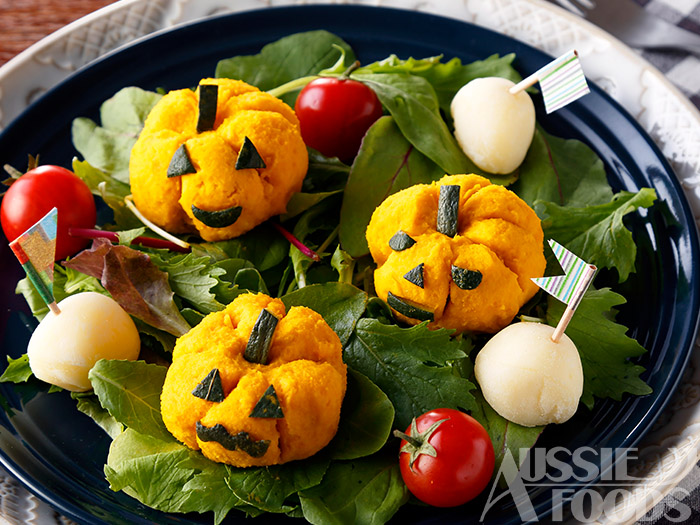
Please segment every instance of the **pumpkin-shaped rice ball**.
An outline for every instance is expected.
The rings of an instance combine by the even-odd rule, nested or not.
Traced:
[[[346,366],[342,360],[342,348],[339,338],[319,314],[305,307],[292,307],[287,313],[282,302],[262,294],[246,294],[238,297],[224,310],[210,314],[177,341],[161,395],[161,411],[165,425],[174,436],[192,449],[199,450],[210,459],[240,467],[271,465],[309,457],[327,445],[336,433],[339,424],[340,410],[346,387]]]
[[[478,175],[451,175],[431,184],[416,185],[391,195],[374,211],[366,233],[371,254],[377,264],[374,278],[377,295],[387,302],[399,319],[412,325],[429,320],[429,326],[474,332],[494,333],[510,323],[519,310],[539,289],[530,279],[542,276],[546,265],[543,249],[543,233],[539,219],[533,210],[513,192]]]
[[[196,91],[185,89],[168,92],[152,109],[131,152],[129,169],[131,187],[135,205],[146,218],[171,233],[197,233],[206,241],[217,241],[239,236],[272,216],[283,213],[292,194],[299,191],[308,166],[308,154],[300,133],[299,122],[293,110],[279,99],[241,81],[226,79],[203,79]]]

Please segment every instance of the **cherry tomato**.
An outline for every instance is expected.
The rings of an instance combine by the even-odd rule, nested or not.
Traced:
[[[70,227],[94,228],[96,221],[96,208],[94,199],[88,186],[78,177],[70,171],[59,166],[45,165],[31,170],[12,183],[3,198],[0,207],[0,223],[8,241],[12,241],[41,219],[55,206],[58,211],[57,240],[55,260],[60,260],[83,249],[89,241],[81,238],[69,236],[68,231]]]
[[[298,95],[295,105],[295,110],[300,122],[302,137],[306,144],[329,157],[337,157],[346,162],[351,161],[358,151],[363,137],[369,128],[382,114],[382,106],[373,90],[361,82],[347,78],[319,78],[306,85]]]
[[[472,417],[457,410],[441,408],[430,411],[416,418],[404,434],[397,432],[402,438],[399,460],[403,479],[411,493],[426,504],[439,507],[449,507],[464,504],[479,495],[490,481],[493,472],[495,460],[494,450],[488,434],[482,425]]]

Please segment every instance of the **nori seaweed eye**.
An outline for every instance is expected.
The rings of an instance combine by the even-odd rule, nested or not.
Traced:
[[[189,174],[196,173],[196,169],[193,164],[190,158],[185,144],[182,144],[174,153],[169,164],[166,174],[168,178],[180,176]]]
[[[213,130],[216,118],[218,98],[218,85],[204,84],[199,86],[199,99],[197,129],[196,127],[198,133]]]
[[[440,189],[438,205],[437,226],[437,231],[450,237],[454,237],[458,230],[458,219],[459,205],[460,185],[441,185]]]
[[[269,349],[278,322],[278,318],[267,310],[263,308],[257,319],[251,333],[245,350],[244,357],[249,362],[261,364],[267,364]]]
[[[477,270],[468,270],[453,265],[451,269],[451,274],[453,282],[461,289],[466,290],[472,290],[478,287],[482,280],[483,274]]]
[[[273,385],[270,385],[256,404],[249,417],[260,418],[284,418],[284,414],[277,395]]]
[[[263,440],[255,441],[247,432],[242,431],[232,435],[228,432],[224,426],[218,423],[211,427],[206,427],[199,420],[196,424],[196,429],[197,437],[203,442],[215,441],[228,450],[240,450],[255,458],[262,457],[267,451],[270,444],[270,440]]]
[[[219,403],[223,402],[225,398],[224,392],[219,371],[217,368],[213,368],[208,374],[195,388],[192,392],[192,395],[208,401]]]
[[[266,164],[262,158],[251,140],[246,136],[239,152],[235,167],[236,170],[249,169],[262,169],[266,168]]]
[[[420,263],[419,265],[412,269],[403,276],[403,278],[421,288],[424,288],[424,263]]]
[[[391,249],[395,251],[402,251],[407,249],[413,246],[417,242],[402,230],[398,230],[391,238],[388,243]]]
[[[209,211],[203,210],[194,205],[191,206],[194,217],[207,226],[214,228],[223,228],[234,224],[240,216],[242,212],[242,206],[236,206],[222,210]]]
[[[414,305],[405,300],[398,297],[392,293],[388,292],[387,304],[396,311],[407,317],[423,321],[434,321],[434,313]]]

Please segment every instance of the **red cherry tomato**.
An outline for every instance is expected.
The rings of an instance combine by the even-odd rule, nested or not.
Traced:
[[[403,479],[411,493],[426,504],[439,507],[449,507],[464,504],[479,495],[491,480],[495,462],[494,450],[488,434],[482,425],[472,417],[457,410],[441,408],[427,412],[415,419],[404,435],[409,439],[402,439],[399,460]],[[434,456],[428,455],[432,448],[435,452]]]
[[[81,238],[69,236],[67,231],[71,227],[94,228],[96,221],[96,211],[95,202],[90,190],[84,181],[68,170],[58,166],[44,165],[33,169],[24,174],[11,185],[2,199],[0,207],[0,223],[8,241],[12,241],[41,219],[55,206],[58,211],[57,240],[55,260],[60,260],[83,249],[89,241]]]
[[[373,90],[364,84],[353,79],[331,78],[319,78],[306,85],[298,95],[295,105],[295,111],[299,119],[302,137],[306,144],[329,157],[337,157],[346,162],[351,161],[359,150],[362,138],[371,125],[382,115],[382,106]]]

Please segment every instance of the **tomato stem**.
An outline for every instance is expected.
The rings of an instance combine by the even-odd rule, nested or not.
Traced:
[[[338,78],[340,79],[338,80],[344,80],[348,79],[351,73],[355,70],[359,68],[361,64],[359,60],[355,60]]]
[[[422,445],[422,441],[419,439],[406,434],[398,430],[394,430],[393,435],[396,437],[404,440],[415,447],[420,448]]]
[[[437,457],[437,451],[429,442],[432,435],[438,428],[442,424],[449,420],[449,418],[445,418],[435,422],[425,430],[421,432],[418,431],[415,417],[412,421],[408,435],[401,433],[397,430],[393,433],[407,442],[400,448],[400,453],[408,453],[410,456],[409,464],[412,470],[415,462],[421,455],[427,455],[433,457]],[[402,435],[398,436],[397,432]]]
[[[288,93],[301,89],[314,80],[321,77],[316,75],[312,75],[296,79],[271,89],[267,91],[267,93],[276,97],[280,97]]]

